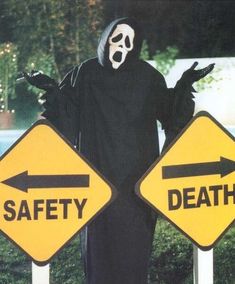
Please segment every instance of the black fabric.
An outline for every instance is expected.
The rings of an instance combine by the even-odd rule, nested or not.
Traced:
[[[118,190],[119,194],[115,201],[87,227],[87,278],[89,284],[147,284],[147,271],[156,219],[156,214],[141,200],[134,194],[134,186],[138,180],[159,155],[158,138],[156,120],[159,120],[169,136],[168,143],[187,122],[192,117],[194,106],[190,93],[186,94],[182,89],[181,104],[175,104],[175,97],[179,95],[180,89],[167,89],[165,81],[162,75],[147,63],[140,60],[134,55],[115,71],[108,65],[100,63],[101,52],[99,48],[99,58],[90,59],[68,73],[60,85],[60,91],[53,95],[53,99],[46,102],[44,114],[72,143],[76,144],[80,151]],[[109,34],[119,22],[117,21],[108,28]],[[45,98],[50,96],[53,92],[45,93]],[[108,38],[106,29],[105,35],[106,41]],[[104,47],[105,41],[101,38]],[[179,119],[174,119],[176,114]]]

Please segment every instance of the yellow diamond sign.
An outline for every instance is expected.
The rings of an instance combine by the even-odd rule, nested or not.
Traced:
[[[160,212],[198,246],[202,249],[206,250],[212,248],[219,239],[234,221],[235,215],[235,147],[234,137],[208,113],[204,112],[199,112],[184,130],[144,175],[138,183],[136,187],[136,193],[151,206],[155,209]]]
[[[53,256],[77,233],[112,201],[115,195],[115,190],[89,163],[86,159],[79,154],[69,142],[63,137],[45,120],[41,120],[33,126],[1,157],[0,164],[0,230],[11,240],[31,257],[37,264],[42,265],[48,263]]]

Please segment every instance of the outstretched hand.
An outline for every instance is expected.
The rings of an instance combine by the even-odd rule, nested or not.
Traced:
[[[198,81],[203,78],[213,70],[215,64],[210,64],[206,67],[202,69],[195,70],[195,69],[198,64],[198,62],[194,62],[192,66],[187,70],[184,72],[181,79],[186,82],[188,82],[192,84],[197,81]]]
[[[34,86],[38,88],[46,91],[57,86],[58,85],[55,80],[46,75],[39,71],[32,70],[30,73],[22,72],[23,77],[27,80],[27,82]]]

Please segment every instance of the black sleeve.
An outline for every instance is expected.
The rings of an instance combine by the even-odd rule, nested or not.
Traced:
[[[59,85],[59,86],[45,93],[42,98],[45,100],[44,106],[45,110],[41,115],[48,119],[72,144],[77,145],[77,143],[79,132],[79,122],[80,106],[79,102],[80,98],[80,93],[79,87],[81,88],[80,84],[78,84],[79,77],[81,74],[80,70],[81,66],[79,67],[77,66],[66,75]]]
[[[178,84],[173,88],[167,88],[166,83],[164,77],[160,74],[158,77],[158,83],[156,83],[156,93],[158,94],[157,107],[157,118],[161,123],[163,129],[164,129],[166,136],[166,140],[164,146],[165,148],[185,126],[190,120],[193,116],[195,104],[193,99],[192,90],[193,92],[192,86],[183,86]]]
[[[155,97],[157,100],[155,101],[156,107],[156,116],[157,120],[161,123],[162,129],[167,130],[165,129],[169,129],[172,126],[171,115],[173,107],[174,96],[172,90],[167,88],[167,86],[164,77],[159,73],[157,73],[157,75],[154,81],[154,87]]]

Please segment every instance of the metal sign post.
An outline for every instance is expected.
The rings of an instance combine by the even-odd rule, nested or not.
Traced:
[[[49,264],[48,264],[44,266],[39,266],[32,262],[32,284],[49,284],[49,278],[50,280],[49,273]]]
[[[194,265],[194,284],[213,284],[213,249],[212,249],[208,251],[203,251],[198,248],[199,247],[194,246],[193,248],[194,252],[193,251]]]

